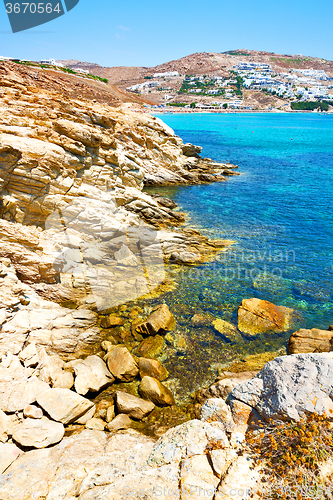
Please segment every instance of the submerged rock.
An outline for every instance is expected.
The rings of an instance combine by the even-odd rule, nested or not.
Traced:
[[[242,333],[254,336],[261,333],[272,332],[281,333],[291,329],[296,320],[296,315],[294,310],[283,306],[277,306],[267,301],[254,298],[249,299],[244,299],[238,310],[238,328]]]
[[[158,406],[171,406],[175,404],[174,398],[170,390],[165,386],[158,380],[152,377],[144,376],[140,384],[139,389],[140,394],[154,403]]]
[[[160,305],[155,307],[155,308],[148,318],[142,323],[136,327],[136,332],[143,335],[155,335],[158,333],[163,333],[174,328],[175,324],[174,318],[166,304]]]
[[[191,319],[191,325],[196,328],[198,328],[206,326],[210,326],[212,322],[214,319],[211,315],[205,314],[195,314]]]
[[[155,336],[146,338],[140,344],[136,352],[137,356],[147,357],[151,357],[153,358],[159,356],[163,350],[165,346],[165,339],[160,334]]]
[[[222,334],[228,341],[233,342],[242,341],[243,339],[236,326],[235,326],[231,323],[219,318],[216,319],[212,321],[212,325],[216,331]]]
[[[140,377],[148,376],[153,377],[161,381],[168,377],[168,372],[161,362],[155,359],[146,358],[141,356],[139,359],[139,363]]]
[[[101,327],[106,329],[111,328],[118,326],[122,326],[124,324],[124,320],[121,318],[117,316],[111,315],[107,315],[109,316],[104,317],[101,322]]]

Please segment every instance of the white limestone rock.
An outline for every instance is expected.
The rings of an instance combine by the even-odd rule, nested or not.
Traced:
[[[13,440],[22,446],[36,448],[44,448],[52,444],[58,443],[64,436],[65,429],[61,423],[55,422],[44,417],[38,420],[29,418],[25,419],[22,423],[15,427],[13,434]]]
[[[0,443],[0,475],[5,473],[6,469],[20,456],[21,452],[21,451],[15,444],[7,443],[4,444]]]
[[[40,371],[39,374],[39,379],[43,380],[51,385],[55,388],[71,389],[74,384],[74,378],[73,374],[69,371],[64,369],[65,365],[64,361],[57,354],[49,355],[47,354],[45,348],[41,347],[38,350],[38,358],[39,362],[38,367]]]
[[[32,379],[18,381],[6,382],[0,381],[0,409],[9,413],[13,413],[17,411],[21,411],[28,405],[35,402],[38,396],[49,389],[49,385],[35,378],[30,378]]]
[[[106,423],[100,418],[90,418],[86,423],[86,428],[100,431],[104,431]]]
[[[200,455],[196,455],[183,459],[180,467],[180,484],[182,492],[182,495],[190,500],[198,500],[203,497],[209,500],[213,500],[217,487],[219,483],[219,479],[215,476],[206,454],[202,454]]]
[[[43,417],[43,413],[42,409],[34,405],[29,405],[24,409],[23,413],[25,418],[40,419]]]
[[[90,391],[97,392],[107,387],[113,383],[115,379],[114,378],[107,368],[104,362],[100,357],[94,355],[88,357],[84,360],[74,365],[74,369],[76,377],[75,380],[75,389],[78,394],[85,395]]]
[[[7,441],[10,427],[11,427],[10,424],[11,423],[9,418],[1,409],[0,411],[0,443],[4,443]]]
[[[94,407],[94,403],[67,389],[50,389],[37,396],[37,402],[51,418],[57,422],[60,422],[64,424],[68,424],[74,422],[84,415]]]
[[[154,443],[152,439],[133,430],[113,434],[86,429],[80,433],[65,438],[58,444],[49,448],[29,451],[18,458],[0,478],[1,500],[29,500],[43,498],[54,499],[91,498],[105,498],[117,499],[116,495],[121,493],[126,485],[136,485],[136,475],[143,476],[142,470],[145,466],[148,457]],[[159,482],[159,471],[150,467],[152,474],[148,476],[148,472],[144,473],[152,483],[155,479]],[[163,473],[166,485],[168,478],[166,469]]]
[[[261,498],[260,493],[262,489],[262,484],[260,478],[260,468],[256,466],[251,458],[245,454],[246,455],[239,456],[233,463],[228,471],[227,475],[223,479],[219,485],[215,496],[215,500],[230,500],[233,496],[237,495],[237,498],[244,500],[249,499],[254,500],[258,500]]]
[[[267,363],[257,376],[246,382],[240,384],[233,389],[230,395],[231,401],[235,399],[244,403],[255,409],[264,419],[293,419],[298,420],[306,413],[316,413],[321,414],[325,411],[328,415],[333,408],[332,396],[333,392],[333,353],[308,353],[279,357]]]
[[[144,418],[152,412],[155,406],[152,402],[137,397],[127,393],[123,391],[117,391],[116,396],[116,404],[118,413],[124,413],[136,419],[140,420]]]
[[[229,447],[229,442],[225,432],[220,428],[212,425],[208,423],[197,420],[192,420],[168,430],[156,443],[149,458],[148,465],[155,467],[174,463],[178,463],[183,459],[195,455],[203,455],[208,445],[213,442],[218,443],[220,448],[225,448]]]

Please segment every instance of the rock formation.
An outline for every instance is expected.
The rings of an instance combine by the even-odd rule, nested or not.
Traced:
[[[276,332],[278,333],[287,331],[291,329],[296,320],[296,313],[292,309],[282,306],[277,306],[267,301],[255,298],[243,300],[238,311],[238,327],[241,332],[250,336],[267,332]]]
[[[333,330],[322,330],[314,328],[310,330],[308,329],[301,329],[293,333],[290,338],[288,344],[288,348],[289,354],[309,353],[314,352],[329,352],[333,350]]]

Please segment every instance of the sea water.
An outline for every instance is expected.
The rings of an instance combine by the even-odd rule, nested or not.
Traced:
[[[238,346],[232,347],[205,331],[200,333],[191,327],[190,318],[193,312],[208,313],[237,325],[237,309],[243,299],[255,297],[295,309],[299,314],[301,327],[326,329],[333,324],[333,222],[332,218],[333,172],[333,116],[316,113],[242,113],[212,114],[177,114],[157,115],[185,141],[202,146],[201,156],[220,162],[229,162],[239,166],[240,176],[228,177],[227,182],[149,189],[173,198],[188,217],[187,224],[213,239],[232,239],[234,243],[229,251],[219,256],[217,261],[194,268],[184,268],[178,278],[178,289],[167,297],[167,302],[174,310],[188,342],[192,343],[192,353],[199,349],[205,351],[206,369],[214,360],[221,363],[231,355],[243,350]],[[245,351],[251,353],[280,347],[286,344],[289,334],[243,342]],[[191,363],[191,356],[186,348],[178,361],[184,368]]]

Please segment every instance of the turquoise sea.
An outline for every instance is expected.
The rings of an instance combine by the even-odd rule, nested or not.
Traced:
[[[190,186],[161,188],[159,192],[173,198],[188,215],[188,224],[199,229],[212,238],[235,240],[231,249],[216,262],[195,268],[186,268],[178,278],[178,289],[166,299],[178,316],[177,321],[184,326],[186,336],[199,348],[218,353],[217,360],[223,362],[220,350],[222,344],[203,332],[201,336],[189,326],[189,320],[194,311],[211,313],[218,317],[236,323],[238,306],[244,298],[256,297],[296,309],[300,314],[300,327],[326,329],[333,324],[333,209],[333,115],[309,114],[236,113],[232,114],[173,114],[159,115],[183,140],[203,147],[202,156],[238,165],[242,175],[228,178],[226,182]],[[282,347],[291,333],[247,343],[249,353]],[[184,358],[184,365],[190,361]]]

